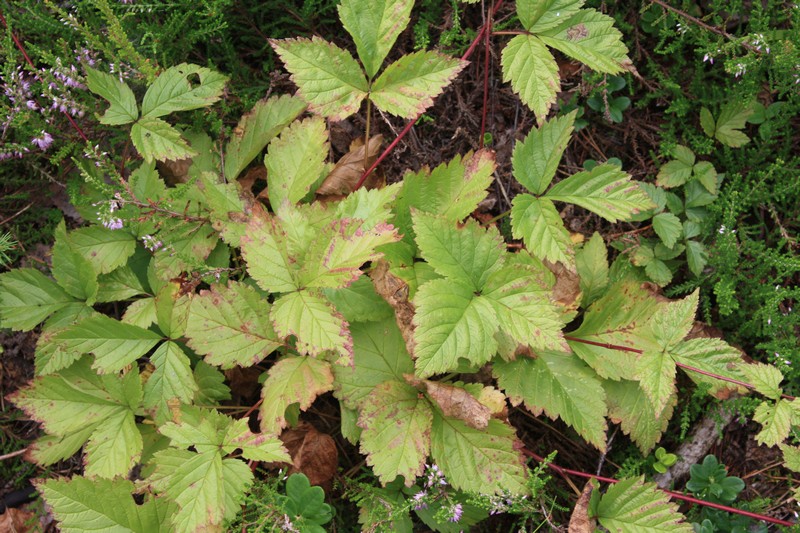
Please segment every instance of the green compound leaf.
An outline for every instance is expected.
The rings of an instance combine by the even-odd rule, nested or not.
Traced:
[[[432,422],[432,410],[428,400],[413,387],[397,381],[388,381],[379,385],[364,400],[361,406],[358,424],[362,429],[360,450],[367,456],[367,462],[384,485],[391,482],[398,476],[403,476],[407,486],[411,486],[417,477],[423,473],[424,465],[430,451],[430,434]]]
[[[95,315],[79,323],[62,330],[53,337],[52,342],[61,346],[65,350],[83,354],[92,354],[96,357],[92,367],[102,373],[118,372],[145,354],[161,340],[161,336],[155,333],[133,325],[123,323],[104,315]]]
[[[309,408],[317,396],[333,389],[334,376],[329,363],[309,357],[285,357],[273,365],[270,369],[262,390],[262,397],[263,401],[260,410],[261,429],[264,433],[277,434],[288,425],[285,416],[286,407],[294,403],[298,403],[300,409],[304,411]]]
[[[543,286],[540,280],[534,273],[520,265],[509,265],[494,273],[489,277],[482,294],[491,304],[498,318],[501,331],[505,332],[517,343],[539,350],[545,349],[568,350],[562,331],[564,324],[556,307],[551,300],[551,291]]]
[[[325,289],[324,293],[326,297],[349,323],[381,321],[394,315],[393,310],[385,300],[378,295],[372,282],[368,277],[362,276],[347,287],[335,289]]]
[[[431,433],[431,456],[453,486],[458,489],[483,494],[497,494],[506,491],[512,494],[529,494],[526,484],[526,471],[523,460],[515,447],[515,432],[513,428],[495,419],[491,419],[487,428],[483,430],[472,428],[460,420],[443,416],[435,409]]]
[[[399,35],[409,24],[411,10],[414,4],[413,0],[376,0],[368,2],[357,0],[344,0],[338,7],[339,16],[344,27],[352,37],[356,45],[358,55],[369,78],[373,79]]]
[[[456,228],[455,224],[445,219],[422,212],[413,212],[412,216],[416,240],[422,255],[438,274],[468,285],[476,291],[482,289],[491,273],[502,267],[505,252],[502,237],[496,229],[483,229],[476,220],[469,219],[461,228]]]
[[[581,62],[596,71],[611,74],[616,74],[623,70],[623,65],[631,62],[627,55],[628,51],[622,40],[622,34],[614,25],[614,19],[593,9],[581,9],[560,25],[538,33],[539,38],[546,44]]]
[[[655,483],[645,483],[643,477],[622,480],[608,488],[597,504],[595,516],[601,525],[611,531],[622,533],[655,533],[660,532],[691,533],[695,530],[686,522],[684,516],[678,512],[678,506],[670,501],[668,495],[658,489]]]
[[[128,232],[121,230],[112,230],[99,226],[91,226],[72,231],[69,235],[72,249],[77,251],[92,264],[94,270],[100,274],[107,274],[124,265],[136,249],[136,239]]]
[[[498,380],[498,384],[509,397],[514,406],[524,402],[526,408],[538,417],[543,412],[553,420],[560,418],[599,450],[606,451],[606,394],[596,374],[582,361],[572,354],[544,351],[538,351],[534,359],[521,357],[511,362],[506,362],[499,359],[493,363],[493,372]]]
[[[652,220],[653,228],[655,232],[667,248],[673,248],[683,233],[683,226],[680,219],[672,213],[664,212],[654,216]]]
[[[379,322],[351,324],[351,331],[353,338],[354,366],[334,366],[333,371],[335,376],[336,394],[348,408],[357,409],[376,386],[387,381],[403,381],[403,375],[413,373],[414,366],[400,331],[393,317]]]
[[[87,86],[89,90],[107,100],[111,105],[99,119],[100,123],[108,125],[121,125],[136,121],[139,113],[134,93],[128,85],[111,75],[91,68],[87,68]]]
[[[301,121],[292,123],[281,135],[270,143],[268,152],[264,160],[268,173],[267,179],[270,203],[275,209],[285,201],[295,204],[303,198],[325,170],[325,160],[329,152],[328,137],[324,120],[318,116]]]
[[[198,155],[181,135],[179,131],[168,123],[158,118],[150,117],[143,117],[134,124],[131,130],[131,141],[147,163],[156,160],[163,161],[170,160],[178,160],[192,157]]]
[[[51,479],[35,485],[51,509],[63,533],[84,533],[89,530],[115,532],[156,533],[170,533],[171,529],[164,519],[176,512],[176,505],[163,499],[148,497],[143,504],[137,505],[133,497],[134,485],[131,481],[121,479],[113,480],[92,480],[79,476],[68,479]]]
[[[160,417],[165,416],[169,413],[169,404],[170,400],[178,399],[182,403],[191,403],[198,388],[191,369],[189,357],[177,343],[169,341],[160,345],[150,357],[150,361],[155,368],[145,384],[144,389],[144,407],[149,408],[155,408]]]
[[[0,325],[20,331],[29,331],[35,327],[53,313],[76,301],[53,281],[37,270],[30,268],[21,268],[0,274]]]
[[[299,39],[269,40],[270,44],[284,62],[287,70],[291,73],[291,78],[298,87],[300,96],[309,103],[310,110],[332,120],[341,120],[358,111],[362,101],[369,91],[369,85],[356,60],[346,51],[316,36],[311,39]]]
[[[570,17],[579,11],[583,4],[583,0],[517,0],[516,5],[517,13],[525,29],[532,33],[538,33],[558,26]]]
[[[433,104],[433,100],[458,74],[466,66],[467,62],[432,51],[419,51],[404,56],[387,67],[373,84],[370,97],[377,107],[388,113],[406,118],[412,118],[423,112]]]
[[[780,385],[784,378],[780,370],[773,366],[760,363],[755,363],[751,364],[743,365],[739,368],[746,378],[746,381],[754,386],[756,391],[770,399],[777,400],[781,397],[783,391]]]
[[[228,78],[222,74],[196,65],[182,63],[163,72],[147,90],[142,103],[142,117],[150,119],[166,115],[172,112],[190,110],[208,106],[219,100],[221,96]],[[180,159],[180,157],[171,157],[167,159]]]
[[[353,346],[348,324],[328,301],[315,292],[303,290],[284,295],[274,303],[270,314],[277,334],[282,337],[293,335],[297,338],[296,347],[299,352],[308,355],[318,355],[325,351],[332,351],[339,355],[340,361],[352,362]]]
[[[443,279],[428,281],[419,288],[414,298],[416,313],[413,320],[415,326],[414,335],[416,346],[416,374],[420,377],[426,377],[455,369],[458,365],[458,359],[463,357],[475,365],[480,365],[490,360],[498,348],[494,335],[499,326],[498,318],[488,298],[474,295],[474,289],[465,284]]]
[[[592,236],[576,254],[576,266],[580,281],[580,287],[583,294],[582,301],[582,306],[587,307],[603,294],[609,283],[609,271],[608,254],[603,237],[596,231]]]
[[[64,289],[71,295],[81,300],[85,300],[88,305],[94,305],[99,288],[97,274],[89,261],[72,248],[63,219],[56,228],[54,233],[55,237],[55,242],[52,249],[52,275]]]
[[[664,164],[660,169],[657,178],[657,185],[661,187],[668,188],[680,186],[686,183],[691,177],[696,158],[694,153],[688,148],[681,145],[677,145],[674,150],[673,155],[675,159]]]
[[[602,164],[589,171],[579,172],[556,184],[544,195],[551,200],[566,202],[578,205],[595,213],[611,222],[615,222],[619,220],[630,220],[632,216],[655,207],[649,197],[629,175],[613,164]]]
[[[234,131],[231,139],[226,146],[224,162],[224,174],[227,181],[232,183],[248,164],[256,158],[267,144],[287,125],[300,115],[306,107],[305,103],[297,97],[286,95],[282,95],[258,101],[250,112],[243,115]]]
[[[672,349],[671,354],[676,362],[690,366],[701,370],[741,381],[746,380],[741,369],[750,366],[743,363],[741,352],[720,339],[712,338],[698,338],[687,340],[679,344]],[[689,377],[696,383],[708,384],[708,393],[722,399],[728,398],[731,392],[746,393],[746,388],[689,370],[684,369]]]
[[[504,82],[510,82],[513,89],[524,103],[534,112],[538,123],[542,124],[556,98],[557,94],[561,89],[557,63],[542,41],[538,37],[531,35],[518,35],[511,39],[502,52],[501,61]]]
[[[558,165],[571,136],[577,111],[573,111],[567,115],[545,122],[539,129],[533,128],[524,141],[515,144],[512,156],[512,164],[514,177],[533,194],[539,195],[545,192],[555,176]]]
[[[205,356],[206,362],[227,369],[238,365],[244,367],[256,364],[265,358],[281,345],[274,331],[270,318],[270,303],[253,288],[239,282],[229,282],[229,285],[212,285],[210,290],[203,290],[192,298],[186,334],[189,338],[188,345],[197,353]]]
[[[602,383],[606,393],[608,408],[608,416],[612,422],[619,424],[624,433],[630,437],[644,455],[648,454],[659,440],[667,427],[677,401],[677,396],[673,395],[669,400],[666,406],[660,413],[656,413],[652,403],[636,381],[624,380],[617,381],[607,380]]]
[[[555,263],[560,262],[570,270],[574,270],[574,254],[570,237],[559,214],[551,200],[545,197],[539,198],[526,194],[519,194],[513,199],[511,215],[512,233],[515,238],[524,240],[527,249],[535,256]]]
[[[12,402],[27,413],[32,419],[39,421],[50,436],[70,438],[76,434],[88,439],[86,450],[86,475],[108,478],[126,475],[139,459],[142,449],[142,440],[135,423],[134,416],[142,399],[142,389],[138,370],[134,368],[122,377],[115,375],[99,376],[90,369],[88,359],[84,358],[67,368],[61,370],[58,374],[38,377],[26,389],[21,389],[9,397]],[[84,431],[88,426],[92,426],[92,432]]]
[[[755,440],[759,443],[770,447],[775,446],[785,441],[789,436],[792,425],[797,423],[800,418],[800,406],[797,400],[791,402],[784,399],[777,399],[774,404],[770,402],[763,402],[758,406],[753,414],[753,420],[762,425],[761,431],[755,436]]]

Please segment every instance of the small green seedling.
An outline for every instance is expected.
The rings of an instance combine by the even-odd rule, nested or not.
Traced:
[[[661,474],[665,474],[669,467],[673,466],[677,461],[677,457],[675,454],[669,453],[662,447],[656,449],[655,454],[656,462],[652,465],[655,471]]]
[[[307,477],[303,474],[292,474],[288,479],[286,485],[286,496],[281,496],[283,510],[290,519],[293,525],[301,531],[312,533],[324,533],[325,529],[322,526],[330,521],[333,515],[332,508],[324,502],[325,495],[323,488],[316,486],[311,486]]]

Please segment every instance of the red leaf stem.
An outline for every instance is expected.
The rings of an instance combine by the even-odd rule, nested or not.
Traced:
[[[484,142],[488,109],[489,78],[490,56],[490,45],[491,31],[484,31],[484,47],[485,51],[484,58],[484,74],[482,114],[479,144],[481,150],[484,146]],[[495,9],[491,9],[486,18],[484,23],[484,27],[492,27],[492,16]]]

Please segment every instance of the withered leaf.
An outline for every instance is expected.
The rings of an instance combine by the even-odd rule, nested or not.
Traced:
[[[405,342],[408,353],[414,358],[415,348],[413,318],[415,313],[415,306],[408,300],[409,288],[406,282],[390,273],[390,264],[382,259],[376,262],[369,275],[372,280],[377,292],[395,311],[396,322]]]
[[[561,306],[566,314],[571,314],[577,312],[581,296],[580,279],[576,272],[571,271],[560,262],[554,264],[546,260],[543,262],[547,267],[555,276],[556,282],[553,288],[553,296],[557,304]]]
[[[462,420],[471,427],[478,429],[484,429],[488,426],[493,410],[483,404],[466,390],[460,387],[418,378],[407,373],[403,376],[409,384],[419,389],[425,390],[428,395],[439,407],[444,415]]]
[[[572,513],[569,524],[569,533],[594,533],[596,529],[596,519],[589,517],[589,506],[594,486],[590,480],[586,484],[580,496]]]
[[[184,183],[188,181],[189,169],[193,162],[193,158],[184,158],[186,159],[174,160],[157,161],[157,165],[159,172],[167,184],[172,185],[179,183]]]
[[[38,530],[37,526],[40,525],[34,520],[35,514],[29,511],[13,508],[7,508],[3,514],[0,514],[0,531],[8,533],[25,533]]]
[[[383,135],[375,135],[369,139],[369,150],[368,154],[363,141],[351,143],[350,151],[337,162],[334,168],[321,184],[316,193],[321,196],[336,195],[346,195],[353,192],[355,186],[363,174],[364,170],[375,161],[383,140]],[[365,156],[368,160],[365,165]]]
[[[306,422],[302,422],[295,428],[289,429],[283,432],[280,437],[292,459],[293,463],[287,474],[301,473],[307,476],[311,485],[321,486],[327,490],[331,488],[331,482],[337,470],[338,458],[338,453],[334,439],[330,435],[320,432],[312,425]]]

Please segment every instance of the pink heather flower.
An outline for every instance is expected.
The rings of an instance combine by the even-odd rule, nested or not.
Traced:
[[[145,247],[152,252],[154,252],[161,248],[164,245],[161,241],[150,235],[144,235],[142,238]]]
[[[412,498],[414,502],[414,510],[418,510],[427,508],[427,504],[423,500],[427,495],[427,491],[420,491],[415,494]]]
[[[42,136],[35,138],[31,140],[32,144],[36,145],[40,150],[44,151],[49,148],[53,141],[53,137],[46,131],[42,131]]]
[[[117,230],[123,228],[123,221],[119,218],[112,218],[103,222],[103,226],[111,230]]]
[[[463,512],[462,503],[456,503],[451,510],[452,517],[449,520],[452,522],[457,522],[461,519]]]

